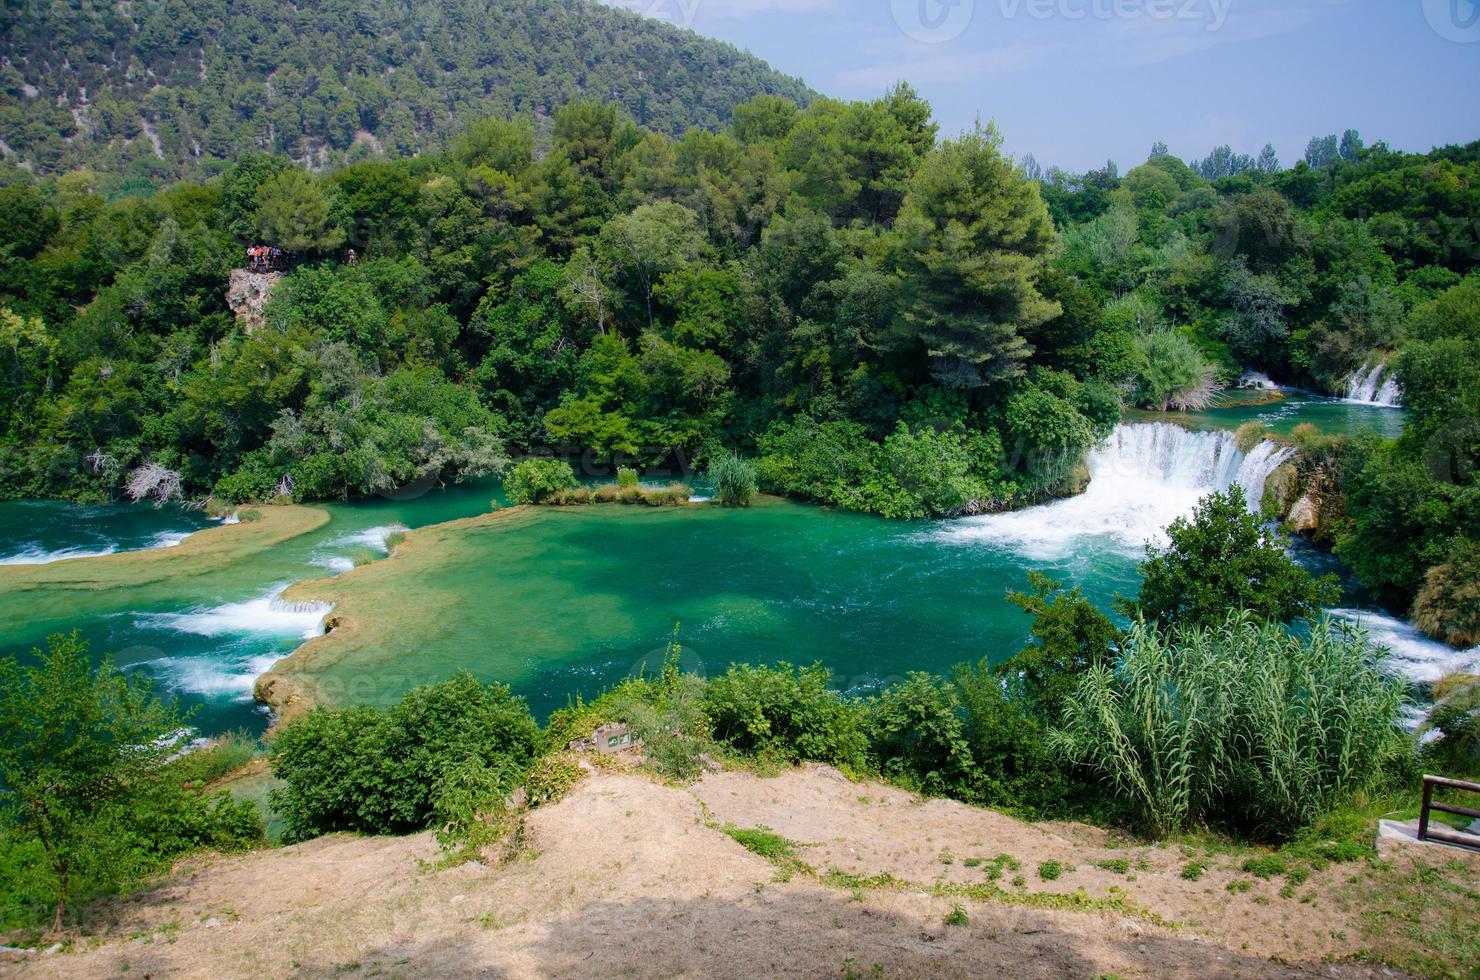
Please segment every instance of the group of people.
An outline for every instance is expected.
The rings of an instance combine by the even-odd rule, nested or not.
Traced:
[[[289,253],[277,246],[259,245],[253,245],[246,248],[248,267],[255,271],[283,270],[289,263]]]

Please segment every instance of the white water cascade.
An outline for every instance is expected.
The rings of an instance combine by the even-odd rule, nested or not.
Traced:
[[[1357,369],[1348,377],[1345,400],[1350,402],[1391,407],[1401,407],[1401,390],[1394,375],[1388,371],[1386,363],[1379,360],[1373,367]]]
[[[946,542],[1001,544],[1034,559],[1052,560],[1068,556],[1093,538],[1129,555],[1138,556],[1147,541],[1165,543],[1165,527],[1178,517],[1188,514],[1204,495],[1236,485],[1243,487],[1251,510],[1259,508],[1267,477],[1292,455],[1290,449],[1270,441],[1262,442],[1246,455],[1239,451],[1233,433],[1226,431],[1193,432],[1171,423],[1122,424],[1089,456],[1090,484],[1081,495],[1021,511],[958,520],[942,524],[933,535]]]

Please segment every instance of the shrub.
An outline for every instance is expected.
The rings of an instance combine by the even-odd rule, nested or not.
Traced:
[[[1090,667],[1109,660],[1119,633],[1115,625],[1075,588],[1066,591],[1059,582],[1041,573],[1029,571],[1030,592],[1009,591],[1007,600],[1033,617],[1029,632],[1034,641],[998,667],[997,673],[1020,676],[1026,696],[1044,717],[1055,720],[1063,701],[1073,689],[1078,675]]]
[[[1050,860],[1041,863],[1038,869],[1038,873],[1040,878],[1045,881],[1050,881],[1057,880],[1062,874],[1064,869],[1060,862],[1054,860]]]
[[[949,926],[965,926],[969,924],[969,916],[963,905],[958,902],[953,904],[951,911],[944,917],[944,923]]]
[[[616,472],[616,484],[620,487],[637,487],[639,482],[639,475],[636,469],[624,467],[619,467]]]
[[[724,506],[747,506],[757,489],[757,473],[754,465],[733,453],[722,453],[712,460],[708,468],[708,476],[714,488],[716,497]]]
[[[542,757],[536,762],[526,780],[525,787],[528,804],[532,807],[554,804],[564,797],[585,774],[579,763],[568,753],[558,753]]]
[[[1161,330],[1137,338],[1141,359],[1135,390],[1137,403],[1157,410],[1199,410],[1206,407],[1221,387],[1217,380],[1217,369],[1184,333],[1168,330]]]
[[[1431,691],[1436,702],[1420,728],[1420,733],[1437,732],[1440,737],[1427,748],[1428,754],[1441,760],[1446,765],[1469,771],[1480,758],[1480,676],[1465,674],[1455,674],[1444,678],[1434,684]]]
[[[1404,701],[1403,683],[1381,670],[1382,652],[1369,645],[1364,635],[1323,620],[1303,639],[1272,623],[1259,624],[1246,614],[1232,614],[1219,629],[1182,629],[1169,637],[1139,621],[1125,638],[1117,664],[1097,666],[1085,673],[1065,706],[1064,725],[1049,736],[1070,761],[1090,767],[1133,810],[1144,832],[1160,836],[1200,820],[1218,820],[1260,835],[1285,837],[1333,808],[1354,793],[1377,785],[1387,764],[1410,752],[1398,722]]]
[[[868,742],[862,727],[862,708],[827,687],[831,673],[823,666],[795,667],[783,662],[774,667],[734,665],[722,676],[712,679],[706,688],[703,705],[716,740],[744,752],[775,752],[792,759],[806,759],[854,769],[863,767]]]
[[[675,634],[658,677],[632,677],[601,699],[602,709],[612,717],[627,722],[634,737],[643,741],[643,757],[646,764],[663,776],[677,780],[686,780],[697,776],[701,769],[701,757],[710,746],[708,725],[703,708],[704,681],[694,675],[682,673],[677,666],[681,650]]]
[[[575,489],[578,485],[574,472],[569,464],[561,460],[539,457],[532,457],[523,460],[513,466],[505,479],[504,488],[509,500],[515,504],[534,504],[545,503],[553,495],[561,491]]]
[[[758,439],[757,482],[761,490],[811,499],[894,518],[920,518],[962,511],[987,509],[1011,491],[1000,471],[1002,445],[994,432],[978,432],[955,426],[942,431],[929,426],[900,423],[882,444],[872,441],[862,425],[848,421],[816,422],[806,416],[794,421],[777,421]]]
[[[955,681],[964,715],[964,738],[969,754],[969,778],[951,787],[951,793],[965,800],[1039,814],[1061,804],[1071,789],[1070,777],[1049,745],[1044,726],[1024,692],[1021,677],[1000,675],[984,661],[974,666],[962,665],[955,670]]]
[[[870,701],[868,707],[868,722],[872,735],[871,752],[883,773],[914,789],[929,793],[946,794],[957,788],[970,787],[974,766],[967,739],[961,699],[955,685],[924,673],[912,672],[901,682],[892,686]]]
[[[318,708],[282,729],[273,743],[272,769],[285,785],[271,794],[272,806],[285,818],[284,840],[297,841],[343,829],[371,833],[404,833],[456,818],[470,824],[477,806],[518,785],[539,741],[539,731],[525,704],[501,684],[482,685],[469,674],[460,673],[448,681],[415,688],[385,713],[368,707]],[[451,794],[463,793],[471,781],[481,785],[489,798],[481,801],[455,800]]]
[[[1144,580],[1136,602],[1121,602],[1122,612],[1158,621],[1161,625],[1221,626],[1230,609],[1248,610],[1261,619],[1289,622],[1314,615],[1340,597],[1335,575],[1317,579],[1287,555],[1285,538],[1267,528],[1260,517],[1248,511],[1242,488],[1235,484],[1227,493],[1211,493],[1197,505],[1190,519],[1180,517],[1166,529],[1171,542],[1167,548],[1147,547],[1147,559],[1139,566]]]
[[[1252,857],[1245,860],[1241,866],[1240,870],[1266,880],[1286,873],[1288,869],[1285,861],[1277,855],[1267,855],[1259,857]]]
[[[1427,635],[1455,647],[1465,648],[1480,644],[1480,545],[1461,537],[1452,544],[1444,562],[1429,568],[1415,599],[1412,612],[1414,625]]]
[[[1183,866],[1181,870],[1181,877],[1186,880],[1195,881],[1200,880],[1207,867],[1202,863],[1197,861],[1190,861]]]
[[[61,929],[70,901],[89,894],[126,887],[166,868],[173,857],[199,847],[230,849],[260,843],[264,830],[253,806],[219,795],[208,798],[186,787],[211,770],[202,760],[179,766],[168,759],[181,743],[183,721],[171,706],[158,700],[143,680],[117,672],[106,659],[95,671],[86,653],[86,644],[74,634],[50,637],[47,651],[33,651],[37,665],[22,667],[14,657],[0,658],[0,853],[0,913],[13,925],[29,924],[50,909],[52,929]]]

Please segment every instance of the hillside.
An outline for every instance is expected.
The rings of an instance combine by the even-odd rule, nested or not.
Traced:
[[[1410,939],[1369,918],[1377,894],[1403,879],[1411,858],[1394,852],[1389,871],[1373,872],[1364,863],[1335,865],[1296,885],[1239,872],[1237,854],[1204,855],[1207,872],[1189,881],[1186,848],[1136,845],[1080,824],[1033,824],[945,800],[925,801],[888,786],[850,782],[826,767],[803,767],[770,779],[723,771],[683,788],[609,770],[589,775],[562,802],[530,811],[519,854],[440,870],[430,833],[399,837],[330,836],[287,848],[189,862],[172,880],[113,905],[62,952],[17,957],[25,976],[329,977],[334,976],[651,976],[1372,977],[1401,975],[1393,969],[1347,959],[1367,947],[1408,961],[1453,906],[1424,906]],[[796,845],[780,868],[727,834],[725,828],[768,828]],[[1054,881],[1038,869],[1049,861],[1063,869]]]
[[[49,174],[82,166],[151,178],[212,171],[250,149],[267,149],[323,166],[373,149],[404,156],[432,145],[476,116],[543,115],[578,96],[617,104],[651,129],[676,135],[691,127],[717,128],[728,121],[730,106],[765,92],[806,103],[812,94],[804,85],[731,46],[586,0],[307,0],[294,4],[241,0],[52,4],[28,0],[0,10],[0,81],[6,96],[0,108],[0,153]]]

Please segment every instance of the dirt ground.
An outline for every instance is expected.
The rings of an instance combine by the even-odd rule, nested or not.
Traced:
[[[948,801],[919,799],[887,785],[851,782],[826,767],[808,766],[769,779],[742,772],[712,773],[690,787],[665,786],[642,774],[604,771],[588,774],[561,803],[529,812],[523,850],[506,861],[436,869],[438,850],[428,833],[401,838],[333,837],[249,855],[195,859],[164,884],[120,902],[65,950],[0,964],[0,974],[43,977],[848,977],[1377,977],[1396,972],[1343,958],[1354,953],[1357,931],[1335,895],[1345,875],[1336,865],[1281,895],[1282,882],[1255,879],[1215,860],[1196,882],[1181,875],[1188,858],[1181,849],[1122,844],[1104,831],[1071,824],[1034,824]],[[799,843],[795,858],[809,867],[789,876],[724,833],[722,827],[765,828]],[[1047,860],[1067,866],[1056,880],[1043,880],[1038,869]],[[1248,890],[1229,890],[1234,879],[1251,882]],[[982,888],[994,873],[1000,892]]]

